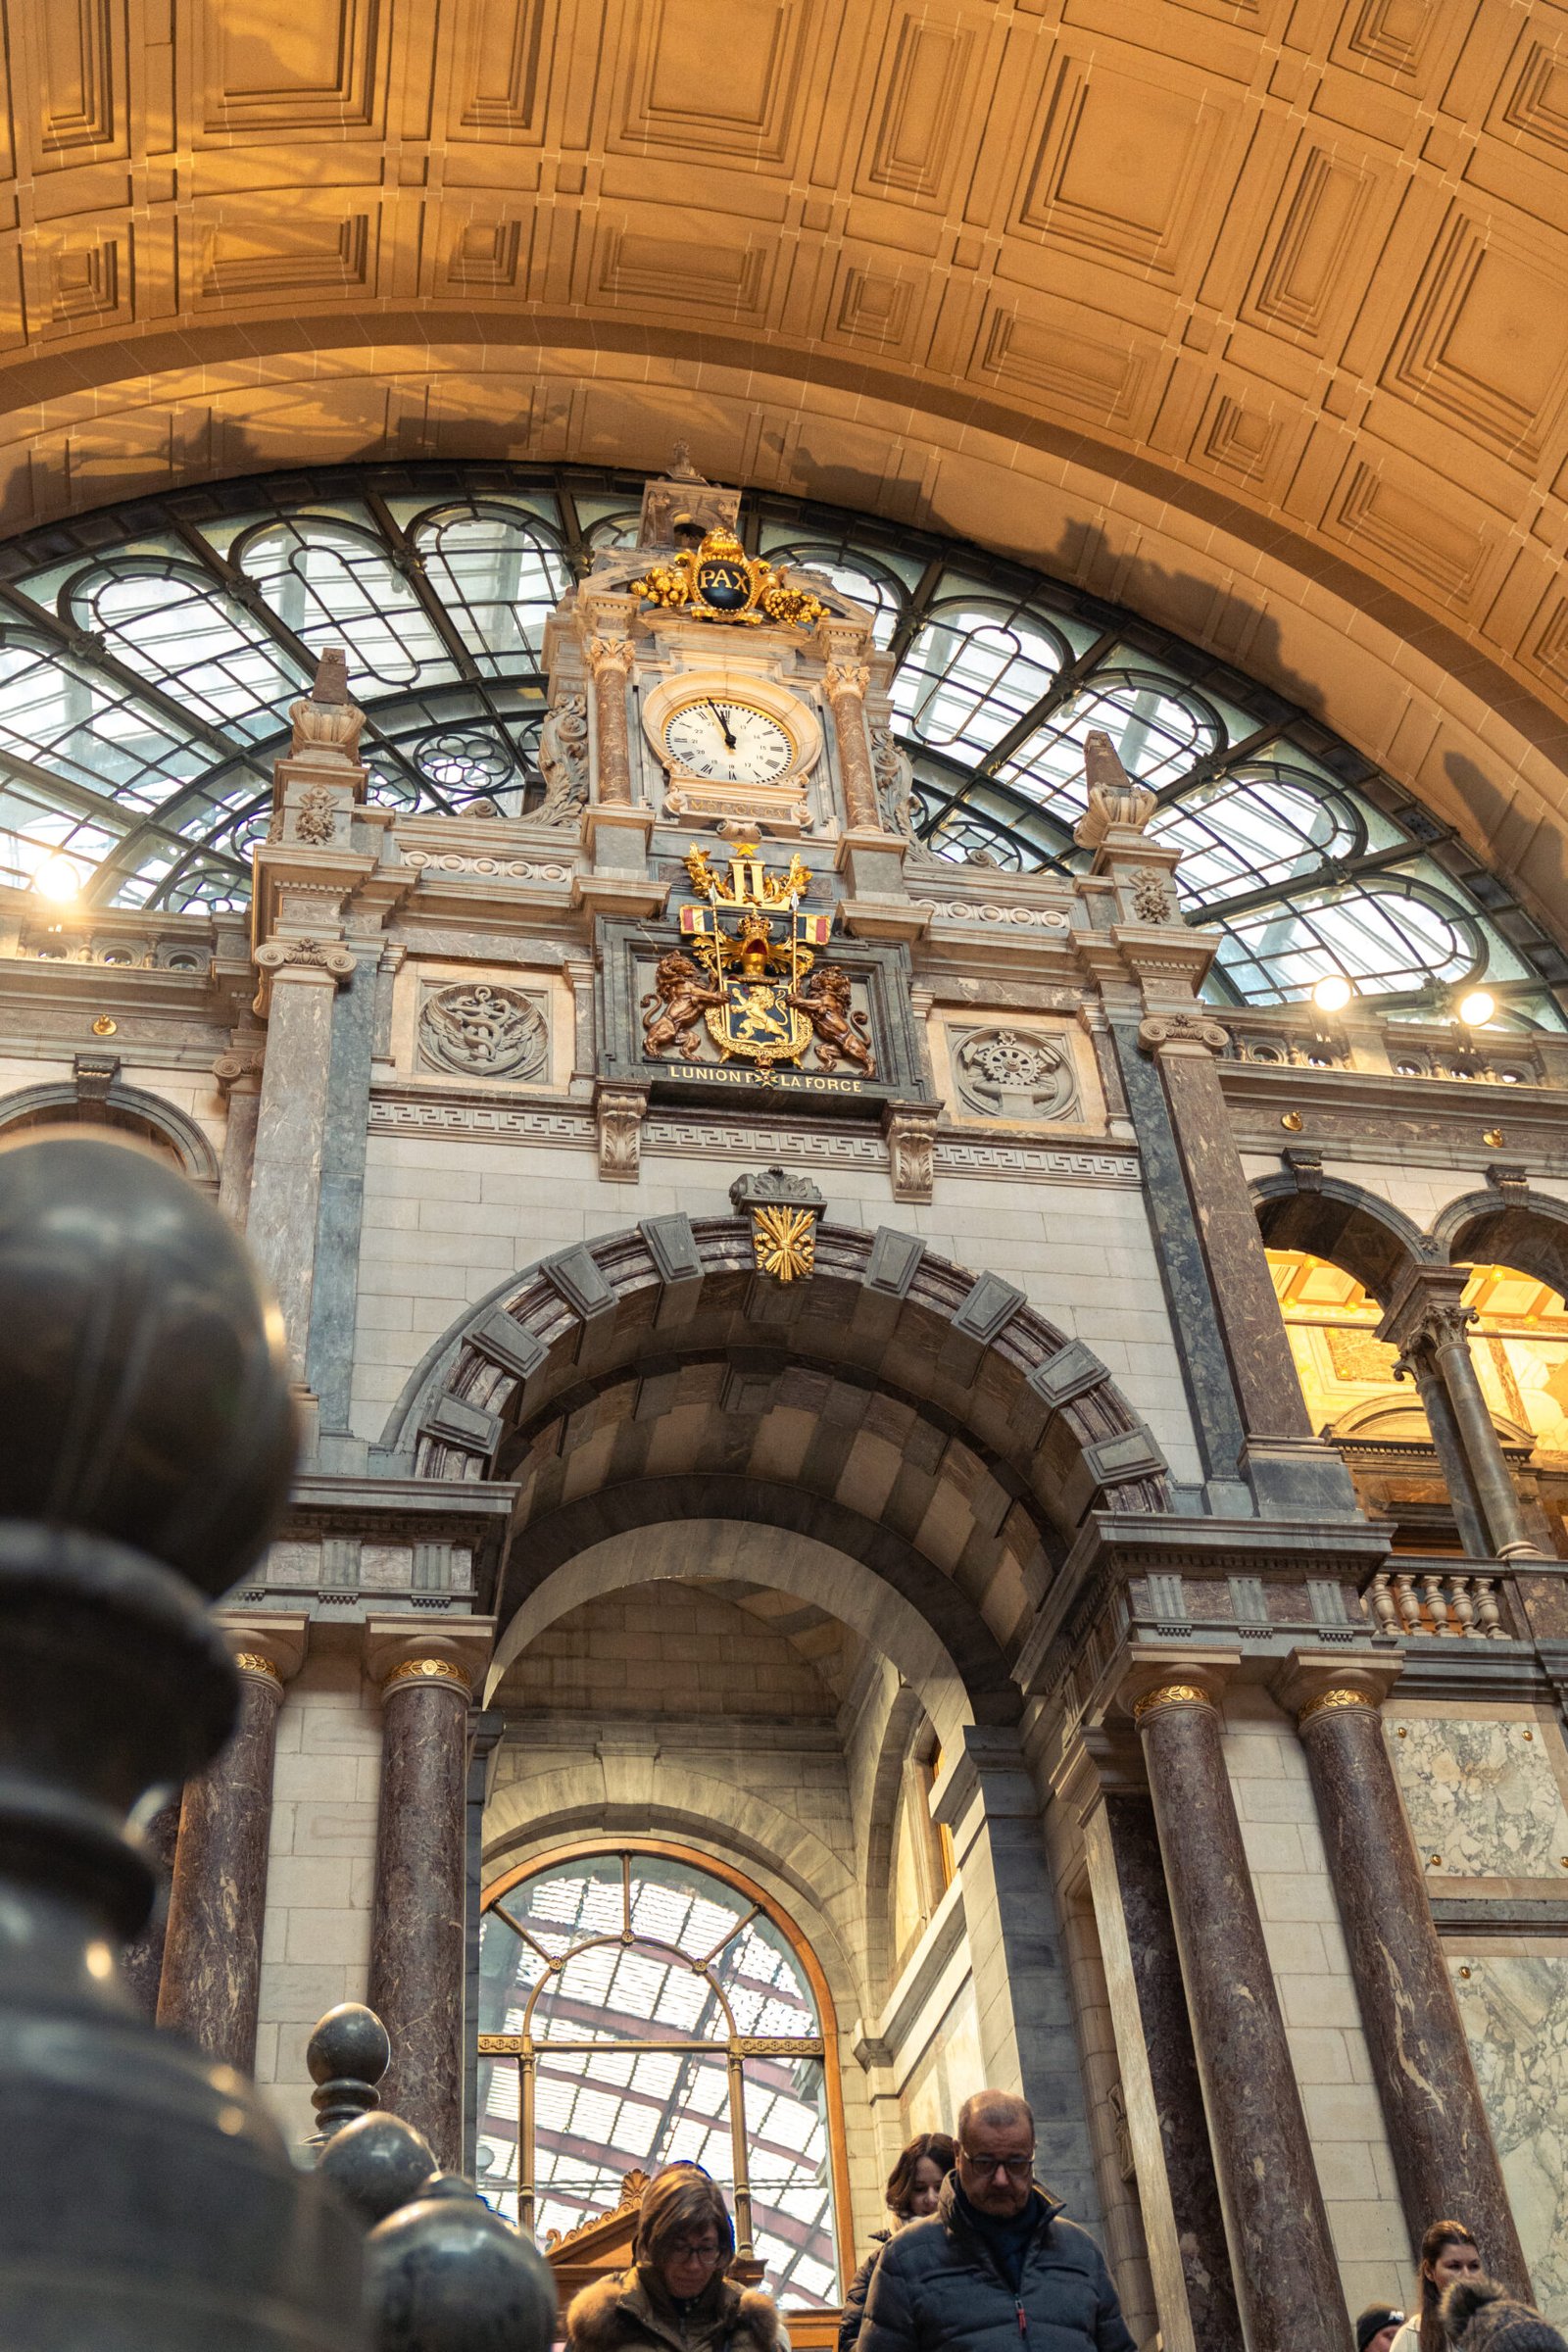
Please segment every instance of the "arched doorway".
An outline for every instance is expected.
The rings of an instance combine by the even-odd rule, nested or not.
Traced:
[[[755,2257],[769,2291],[788,2306],[830,2307],[840,2289],[839,2218],[848,2205],[834,2009],[826,1979],[806,1938],[764,1890],[731,1866],[655,1839],[570,1847],[504,1874],[485,1891],[481,1936],[479,2175],[490,2201],[549,2244],[620,2204],[627,2176],[685,2160],[703,2165],[733,2201],[740,2260]]]

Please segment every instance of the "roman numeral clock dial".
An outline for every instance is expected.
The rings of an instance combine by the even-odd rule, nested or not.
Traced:
[[[662,739],[667,765],[689,777],[727,783],[765,784],[783,775],[795,760],[796,747],[786,726],[769,713],[742,700],[717,696],[684,704],[667,718]]]

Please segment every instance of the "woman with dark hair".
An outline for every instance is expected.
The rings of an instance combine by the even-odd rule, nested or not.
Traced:
[[[1444,2294],[1460,2279],[1482,2274],[1483,2264],[1473,2236],[1462,2223],[1449,2219],[1436,2221],[1427,2230],[1421,2242],[1416,2307],[1395,2338],[1390,2352],[1448,2352],[1449,2341],[1439,2315]]]
[[[885,2195],[897,2229],[935,2214],[943,2182],[956,2162],[956,2142],[943,2132],[921,2132],[905,2147],[887,2180]],[[888,2230],[873,2231],[874,2247],[858,2268],[846,2299],[838,2338],[838,2352],[853,2352],[861,2326],[869,2285],[882,2250],[894,2232]]]
[[[756,2290],[738,2291],[724,2276],[735,2251],[734,2228],[722,2194],[708,2173],[690,2163],[666,2167],[645,2192],[633,2244],[633,2269],[584,2288],[571,2302],[565,2319],[568,2352],[788,2352],[788,2342],[772,2298]]]

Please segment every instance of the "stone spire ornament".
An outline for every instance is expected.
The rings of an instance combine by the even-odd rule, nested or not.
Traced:
[[[219,2342],[256,2352],[364,2352],[359,2230],[330,2193],[291,2165],[277,2125],[244,2077],[138,2018],[118,1982],[116,1951],[143,1923],[154,1877],[125,1820],[145,1791],[189,1781],[220,1750],[238,1711],[237,1672],[207,1607],[260,1557],[287,1499],[297,1440],[277,1319],[260,1293],[243,1243],[220,1213],[164,1161],[104,1132],[57,1131],[0,1148],[0,2100],[11,2157],[0,2212],[0,2343],[117,2346],[117,2352],[203,2352]]]
[[[1152,790],[1134,781],[1128,774],[1107,732],[1093,729],[1086,734],[1084,746],[1088,806],[1084,816],[1075,827],[1074,838],[1081,848],[1100,849],[1112,829],[1141,835],[1154,811],[1158,798]]]

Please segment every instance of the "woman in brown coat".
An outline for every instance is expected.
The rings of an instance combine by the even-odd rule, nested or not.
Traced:
[[[710,2176],[694,2165],[674,2165],[662,2172],[645,2193],[633,2247],[634,2267],[620,2278],[610,2278],[581,2290],[568,2308],[566,2326],[568,2352],[789,2352],[788,2341],[772,2299],[761,2292],[737,2290],[724,2276],[735,2249],[733,2226],[723,2196]]]

